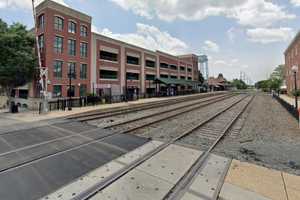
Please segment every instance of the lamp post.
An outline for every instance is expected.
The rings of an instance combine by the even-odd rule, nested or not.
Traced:
[[[72,109],[71,101],[72,99],[71,91],[72,89],[72,69],[70,68],[72,68],[70,65],[69,70],[69,89],[68,94],[69,98],[68,109],[70,112]]]
[[[298,66],[294,65],[292,68],[292,72],[294,73],[294,81],[295,95],[295,107],[298,111],[298,103],[297,88],[297,76]]]

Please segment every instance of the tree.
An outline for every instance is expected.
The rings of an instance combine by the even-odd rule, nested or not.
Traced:
[[[231,81],[231,85],[237,88],[238,89],[247,89],[248,86],[247,85],[243,80],[236,79],[233,79],[232,83]]]
[[[201,72],[199,72],[198,76],[198,80],[202,85],[204,82],[204,78]]]
[[[278,65],[274,70],[270,76],[271,79],[279,79],[284,80],[285,77],[284,72],[284,65]]]
[[[255,85],[257,89],[262,89],[264,91],[268,91],[270,87],[270,80],[268,79],[269,80],[264,80],[258,81]]]
[[[27,83],[33,79],[35,72],[37,61],[34,49],[35,40],[32,32],[27,31],[25,26],[19,23],[16,23],[10,26],[9,26],[4,22],[0,18],[0,59],[0,85],[8,97],[10,97],[12,89],[23,85]]]

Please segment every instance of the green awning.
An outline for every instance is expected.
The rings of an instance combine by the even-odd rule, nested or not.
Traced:
[[[179,79],[163,78],[158,78],[156,79],[155,79],[154,83],[161,83],[167,85],[181,85],[185,86],[186,85],[193,86],[201,82],[188,80]]]

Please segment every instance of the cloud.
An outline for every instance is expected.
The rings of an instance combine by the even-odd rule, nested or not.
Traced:
[[[300,6],[300,0],[290,0],[291,4],[292,4],[297,7]]]
[[[217,60],[212,63],[216,66],[225,67],[240,67],[241,65],[240,63],[239,65],[239,60],[235,58],[234,59],[228,60]]]
[[[245,26],[262,27],[270,26],[279,21],[293,19],[297,16],[287,13],[284,8],[268,0],[225,0],[221,1],[201,0],[196,1],[194,0],[185,0],[184,3],[179,0],[110,0],[126,10],[130,10],[137,15],[151,19],[156,17],[162,20],[169,21],[177,20],[177,19],[189,21],[198,20],[202,20],[211,16],[224,16],[235,20],[240,24]]]
[[[31,9],[32,7],[32,0],[0,0],[0,9]],[[63,5],[68,6],[64,1],[65,0],[53,0]],[[35,5],[37,5],[45,0],[35,0]]]
[[[214,52],[216,53],[220,51],[220,47],[215,42],[208,40],[207,39],[204,43],[204,45],[202,47],[203,50],[206,51]]]
[[[95,26],[92,26],[92,31],[126,42],[132,44],[148,49],[153,50],[158,50],[177,55],[178,54],[184,54],[188,52],[188,45],[181,40],[171,35],[167,31],[162,31],[156,27],[146,24],[138,23],[136,24],[137,30],[135,33],[127,33],[123,34],[111,32],[109,29],[105,28],[101,30],[96,28]]]
[[[293,38],[295,34],[294,30],[291,28],[282,27],[280,28],[262,28],[248,29],[246,32],[246,34],[250,40],[251,41],[253,42],[265,44],[277,42],[286,42]]]

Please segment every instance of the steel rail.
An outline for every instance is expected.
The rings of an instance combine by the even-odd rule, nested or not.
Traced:
[[[191,101],[196,100],[200,98],[200,99],[217,96],[224,95],[226,95],[226,93],[218,93],[216,94],[209,94],[201,96],[200,95],[194,96],[183,97],[179,99],[163,100],[164,101],[145,103],[147,104],[141,105],[136,105],[128,106],[125,108],[120,107],[122,108],[109,109],[102,111],[94,111],[80,114],[73,116],[67,117],[67,119],[72,119],[83,122],[86,121],[104,118],[113,116],[118,115],[130,113],[143,110],[146,110],[159,107],[161,106],[168,105],[171,103],[180,103],[186,101]]]
[[[106,187],[126,174],[144,162],[163,150],[180,139],[190,134],[199,128],[217,117],[228,110],[236,105],[243,100],[249,96],[247,95],[225,107],[225,108],[215,114],[204,121],[201,122],[190,129],[186,131],[179,136],[170,140],[170,141],[166,142],[137,160],[135,162],[114,174],[108,177],[98,184],[81,193],[80,193],[71,199],[72,200],[86,200],[90,198]]]
[[[196,161],[185,174],[178,182],[169,192],[163,199],[164,200],[179,200],[184,194],[188,187],[192,184],[193,180],[197,177],[196,175],[203,165],[204,165],[213,149],[214,149],[225,136],[226,134],[248,107],[254,98],[254,96],[252,96],[250,100],[247,103],[230,121],[222,131],[218,138],[213,142],[213,143]],[[210,200],[216,200],[220,191],[221,187],[219,186],[214,194],[214,197]]]
[[[26,160],[21,163],[17,163],[12,166],[2,169],[0,169],[0,174],[2,174],[6,172],[23,166],[28,165],[31,163],[46,159],[53,156],[57,155],[77,149],[82,147],[85,146],[99,142],[108,137],[112,136],[116,134],[125,134],[129,132],[130,131],[124,131],[122,132],[113,132],[101,137],[97,139],[94,139],[91,141],[84,142],[79,145],[75,146],[52,153],[51,153],[44,155],[40,155],[35,158]],[[205,105],[202,105],[202,107],[204,107],[212,104],[217,102],[210,102]],[[144,124],[143,127],[145,127],[149,124]],[[55,142],[55,139],[54,141],[51,142]],[[153,124],[153,122],[150,123]],[[85,135],[80,135],[83,136]]]
[[[178,113],[175,113],[175,114],[165,118],[157,120],[154,120],[152,124],[147,123],[146,125],[151,125],[154,123],[166,120],[184,113],[189,112],[195,109],[198,109],[206,105],[207,105],[227,99],[232,97],[235,95],[226,95],[219,97],[215,98],[211,98],[196,102],[174,108],[169,109],[161,112],[157,112],[147,115],[137,118],[121,122],[106,126],[104,126],[105,129],[112,128],[118,126],[145,119],[163,114],[169,113],[174,111],[178,111]],[[191,108],[181,112],[178,110],[184,109],[189,107],[193,107]],[[128,132],[130,132],[136,129],[130,129],[130,131]],[[210,102],[206,104],[204,104],[206,102]],[[126,131],[122,133],[127,133]],[[142,128],[142,126],[139,127]]]

